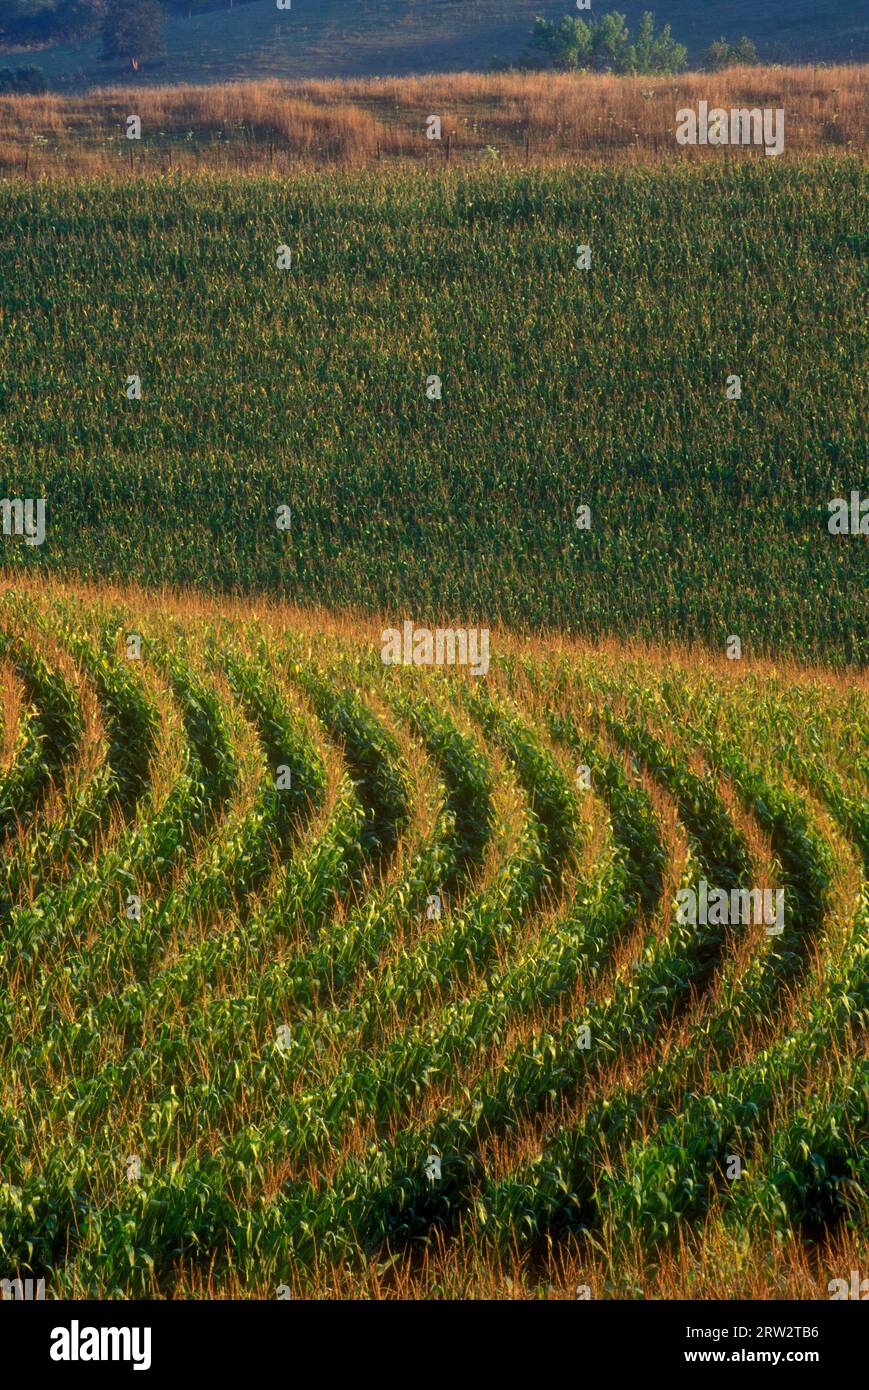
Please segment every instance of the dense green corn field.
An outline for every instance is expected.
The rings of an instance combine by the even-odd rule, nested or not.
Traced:
[[[0,864],[0,1273],[45,1278],[49,1296],[503,1294],[819,1297],[866,1258],[869,1185],[867,1022],[869,703],[860,677],[623,646],[530,642],[493,630],[489,673],[383,664],[379,628],[224,600],[171,601],[21,579],[0,592]],[[706,881],[728,888],[783,890],[783,930],[682,920],[677,895]]]
[[[828,502],[865,488],[859,296],[865,170],[856,162],[754,160],[687,168],[438,175],[300,174],[289,179],[143,180],[0,186],[0,494],[48,499],[45,545],[0,540],[2,563],[100,578],[272,594],[296,602],[412,610],[417,620],[496,621],[530,633],[629,634],[722,644],[738,634],[747,653],[782,652],[835,664],[865,660],[869,569],[865,537],[828,533]],[[276,530],[275,508],[291,507],[290,531]],[[142,399],[126,399],[129,377],[140,376]],[[741,377],[741,399],[727,399],[727,378]],[[591,247],[590,269],[577,268],[579,244]],[[589,530],[576,527],[579,507],[591,507]],[[278,246],[289,248],[291,268],[277,269]],[[442,398],[429,399],[427,381],[441,378]]]

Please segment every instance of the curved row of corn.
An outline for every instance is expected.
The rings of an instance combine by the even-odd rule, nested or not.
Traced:
[[[286,612],[32,586],[0,593],[0,835],[0,1276],[43,1276],[52,1296],[331,1292],[636,1294],[817,1296],[864,1257],[868,1185],[866,1021],[869,700],[859,678],[742,667],[686,654],[495,643],[488,676],[382,664],[377,633]],[[784,889],[784,927],[682,920],[677,894],[704,881],[724,889]]]

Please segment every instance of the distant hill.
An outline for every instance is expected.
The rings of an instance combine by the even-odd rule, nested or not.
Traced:
[[[216,82],[242,78],[398,75],[439,71],[486,70],[493,64],[515,62],[525,48],[536,13],[553,19],[576,11],[572,0],[385,0],[292,0],[292,10],[279,11],[274,0],[258,0],[189,17],[172,18],[165,27],[167,57],[142,69],[137,80],[153,82]],[[760,6],[753,0],[720,0],[714,4],[694,0],[615,0],[609,4],[593,0],[592,14],[620,9],[634,25],[643,11],[652,7],[660,23],[670,22],[675,37],[688,46],[691,63],[696,63],[709,41],[723,35],[732,41],[746,33],[767,61],[798,62],[865,61],[869,56],[869,25],[865,0],[775,0]],[[0,63],[34,62],[43,68],[52,86],[76,89],[130,80],[126,64],[99,60],[99,39],[34,51],[5,50]]]

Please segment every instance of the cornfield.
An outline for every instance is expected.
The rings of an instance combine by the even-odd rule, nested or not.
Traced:
[[[805,123],[780,159],[756,149],[612,161],[582,92],[633,120],[644,102],[655,139],[676,92],[601,79],[586,87],[504,76],[483,123],[470,78],[437,79],[466,125],[466,151],[424,162],[402,143],[430,91],[414,81],[347,88],[308,83],[294,94],[299,158],[334,167],[289,169],[267,152],[279,89],[220,89],[217,114],[252,119],[245,173],[192,173],[181,158],[100,147],[126,98],[105,93],[68,141],[75,104],[9,105],[0,184],[0,1244],[0,1282],[43,1280],[52,1298],[363,1298],[826,1299],[834,1286],[863,1288],[869,1211],[868,1014],[869,710],[865,672],[869,586],[860,270],[866,247],[854,69],[840,83],[770,70],[708,78],[730,92],[778,81]],[[187,118],[207,143],[201,93],[142,92],[143,120]],[[57,147],[31,169],[30,123],[56,121]],[[589,164],[567,166],[581,122]],[[499,120],[514,150],[484,144]]]
[[[631,644],[525,641],[493,628],[488,675],[382,662],[380,625],[264,603],[165,596],[20,578],[0,594],[2,888],[0,1175],[0,1263],[11,1275],[44,1277],[53,1296],[303,1296],[312,1294],[550,1296],[827,1297],[828,1282],[866,1259],[867,1157],[867,798],[869,723],[865,681],[858,675]],[[784,894],[784,929],[685,922],[675,904],[701,882]]]
[[[3,537],[2,562],[83,578],[253,594],[344,609],[411,612],[418,621],[494,621],[528,633],[610,634],[723,645],[737,635],[745,651],[833,664],[866,661],[869,572],[864,535],[829,533],[830,503],[865,491],[864,363],[860,345],[863,164],[848,159],[783,162],[763,157],[664,169],[299,175],[287,181],[261,178],[12,183],[0,186],[0,235],[5,271],[0,297],[0,494],[46,501],[45,545]],[[288,531],[275,529],[278,507],[292,517]]]

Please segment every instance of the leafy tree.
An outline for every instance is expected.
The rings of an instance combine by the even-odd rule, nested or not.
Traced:
[[[645,74],[674,72],[686,67],[687,49],[672,38],[669,25],[656,35],[654,15],[648,11],[642,17],[635,42],[631,42],[625,16],[616,11],[588,20],[567,16],[558,24],[536,17],[529,48],[535,57],[538,53],[546,64],[562,71],[587,70]]]
[[[617,72],[625,72],[629,59],[629,33],[624,16],[618,12],[611,12],[602,15],[592,23],[592,51],[594,68],[599,71],[611,70]]]
[[[750,38],[743,35],[735,46],[734,51],[737,65],[755,65],[758,61],[758,53],[755,45]]]
[[[631,44],[628,51],[629,71],[639,74],[658,74],[678,72],[687,65],[687,51],[684,45],[678,43],[672,38],[669,24],[665,26],[659,35],[654,33],[654,14],[646,11],[642,16],[635,43]]]
[[[724,38],[711,42],[703,56],[704,67],[714,71],[737,65],[755,65],[758,61],[758,55],[754,43],[744,35],[736,44],[731,44]]]
[[[103,44],[101,55],[103,59],[122,58],[136,61],[160,56],[166,51],[161,30],[167,16],[157,0],[109,0],[101,31]]]
[[[703,66],[710,70],[717,71],[727,66],[730,46],[723,37],[711,42],[703,54]]]
[[[591,55],[591,38],[590,25],[581,19],[567,16],[558,24],[539,18],[535,18],[529,49],[541,55],[544,61],[556,69],[564,71],[588,67]]]

